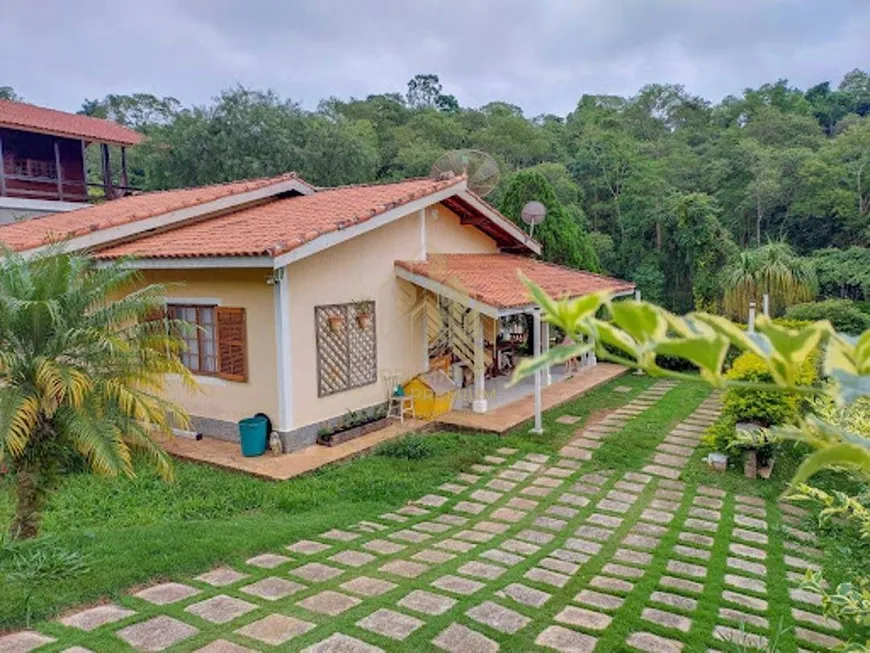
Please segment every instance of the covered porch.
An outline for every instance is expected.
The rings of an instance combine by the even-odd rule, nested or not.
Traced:
[[[503,434],[514,428],[534,419],[534,380],[529,378],[512,388],[513,392],[494,396],[501,397],[504,401],[490,401],[486,413],[477,413],[467,409],[455,409],[437,419],[438,425],[448,428],[457,428],[470,431]],[[577,374],[555,378],[552,384],[542,390],[542,410],[547,410],[568,402],[626,373],[627,368],[609,363],[600,363]],[[503,383],[502,377],[494,380],[493,384]]]
[[[472,413],[480,415],[506,408],[554,385],[559,386],[588,374],[598,366],[593,354],[583,355],[569,371],[563,366],[547,369],[541,374],[510,387],[511,375],[520,358],[548,350],[555,338],[548,323],[542,321],[539,307],[531,302],[519,272],[533,281],[554,297],[575,297],[597,291],[609,291],[621,296],[634,293],[634,284],[616,279],[546,263],[526,257],[504,254],[446,254],[428,256],[425,261],[396,261],[396,275],[417,287],[425,368],[440,368],[450,375],[459,390],[454,400],[453,413]],[[581,387],[577,393],[570,393],[563,401],[587,389]]]

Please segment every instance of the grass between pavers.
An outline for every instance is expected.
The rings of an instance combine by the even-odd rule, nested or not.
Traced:
[[[146,468],[139,468],[136,478],[105,479],[82,473],[69,476],[46,508],[42,537],[19,547],[24,554],[42,547],[82,552],[90,569],[87,574],[28,587],[0,574],[0,630],[22,627],[27,621],[50,617],[74,605],[123,596],[130,587],[158,579],[194,576],[219,563],[236,564],[262,551],[279,550],[283,545],[392,510],[434,489],[502,445],[529,451],[554,452],[564,444],[592,413],[621,406],[653,382],[649,377],[624,376],[544,414],[545,434],[531,436],[524,427],[504,437],[442,433],[426,436],[435,453],[422,461],[369,456],[338,464],[283,482],[271,482],[195,463],[176,461],[174,482],[166,483]],[[7,524],[13,508],[8,482],[0,493],[0,524]],[[573,426],[558,424],[554,420],[565,413],[582,418]],[[612,391],[619,384],[633,389],[627,394]]]
[[[643,411],[641,419],[630,419],[623,429],[606,437],[594,456],[595,463],[598,467],[631,470],[640,470],[644,463],[649,461],[656,447],[667,435],[671,428],[684,418],[691,414],[709,393],[709,388],[701,384],[682,383],[670,390],[649,409]]]
[[[820,541],[813,545],[823,552],[823,557],[812,560],[822,566],[825,578],[832,586],[866,576],[870,560],[870,541],[863,539],[854,523],[837,520],[829,520],[820,525],[818,518],[819,508],[816,504],[787,501],[791,479],[810,449],[802,444],[783,443],[777,452],[772,477],[768,480],[744,478],[742,467],[730,467],[727,473],[711,472],[702,459],[712,450],[705,446],[699,446],[683,473],[682,479],[688,484],[703,484],[721,489],[732,495],[756,496],[766,501],[768,528],[768,563],[772,559],[781,561],[783,553],[794,554],[784,549],[784,541],[790,538],[783,529],[787,518],[777,507],[778,502],[808,508],[809,514],[790,526],[816,534]],[[790,585],[787,581],[779,582],[786,576],[777,574],[773,583],[768,582],[768,598],[776,617],[771,617],[771,633],[778,633],[778,644],[781,650],[790,650],[786,645],[794,642],[793,630],[795,623],[789,611],[783,609]],[[860,484],[844,472],[824,471],[813,477],[810,484],[829,491],[838,490],[853,494],[860,492]],[[843,640],[849,637],[864,642],[870,634],[850,622],[844,623]],[[804,649],[813,649],[802,643]]]

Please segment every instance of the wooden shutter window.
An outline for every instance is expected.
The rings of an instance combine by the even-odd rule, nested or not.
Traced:
[[[225,379],[235,381],[247,381],[246,326],[245,309],[219,306],[216,309],[218,364],[218,376]]]

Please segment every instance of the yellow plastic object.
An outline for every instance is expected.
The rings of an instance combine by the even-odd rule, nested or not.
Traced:
[[[421,419],[431,419],[451,411],[455,390],[455,386],[449,376],[441,370],[434,370],[427,373],[419,375],[404,385],[405,395],[412,397],[416,418]]]

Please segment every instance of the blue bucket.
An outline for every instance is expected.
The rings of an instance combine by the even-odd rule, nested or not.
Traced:
[[[238,424],[242,455],[248,457],[253,457],[263,455],[266,449],[268,436],[267,417],[256,416],[255,417],[247,418],[240,420]]]

